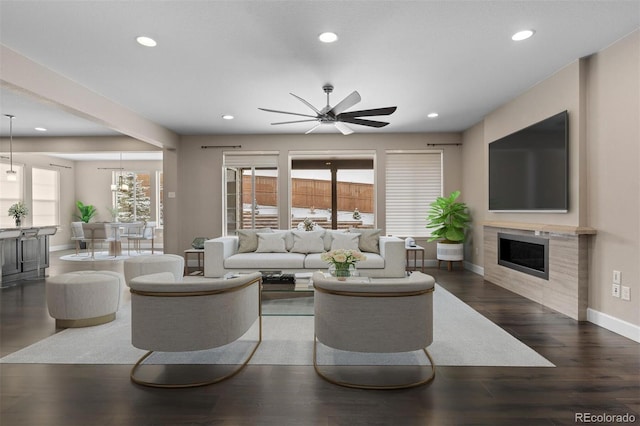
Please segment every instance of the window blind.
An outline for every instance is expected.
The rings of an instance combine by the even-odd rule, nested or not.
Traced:
[[[243,154],[237,153],[230,154],[224,153],[223,165],[226,167],[245,168],[253,167],[260,168],[266,167],[267,168],[275,168],[278,164],[278,154],[273,152],[257,153],[247,153]]]
[[[430,203],[442,194],[442,152],[395,152],[387,151],[386,156],[386,234],[403,237],[420,237],[429,236],[430,232],[426,227],[426,218]]]

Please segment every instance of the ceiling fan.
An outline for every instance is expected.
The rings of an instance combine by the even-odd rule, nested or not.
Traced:
[[[298,116],[311,117],[307,119],[270,123],[274,125],[289,124],[296,123],[317,121],[317,124],[304,134],[309,134],[323,124],[333,124],[342,134],[347,135],[354,132],[346,123],[366,126],[380,128],[390,124],[386,122],[359,118],[359,117],[390,115],[398,108],[396,106],[355,111],[343,112],[360,102],[361,98],[358,92],[354,91],[332,108],[329,103],[329,96],[333,89],[333,85],[324,85],[323,89],[327,97],[327,104],[323,109],[319,110],[302,98],[292,93],[289,93],[314,111],[316,115],[305,114],[262,108],[258,109],[269,112],[288,114]]]

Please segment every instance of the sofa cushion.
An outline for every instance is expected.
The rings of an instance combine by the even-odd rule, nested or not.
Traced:
[[[348,250],[359,250],[359,241],[360,233],[336,233],[332,235],[331,250],[343,249]]]
[[[285,245],[285,233],[257,233],[258,241],[258,246],[255,253],[283,253],[287,252]]]
[[[246,269],[247,270],[292,269],[300,269],[304,268],[304,263],[305,255],[297,253],[255,253],[250,253],[236,254],[229,257],[224,260],[224,268],[241,271]]]
[[[271,232],[271,228],[266,228],[262,229],[242,229],[236,230],[236,234],[239,238],[238,243],[238,253],[243,253],[254,252],[258,247],[258,239],[257,234]]]
[[[359,244],[359,249],[361,252],[376,253],[380,253],[379,246],[379,238],[381,234],[382,229],[370,229],[350,228],[350,233],[360,233]]]
[[[370,253],[366,253],[366,260],[357,262],[356,264],[356,268],[361,269],[384,269],[385,262],[383,257],[378,254]],[[318,270],[316,269],[327,270],[330,264],[320,259],[321,253],[311,253],[313,254],[308,254],[304,260],[304,268],[307,269]]]
[[[324,231],[292,231],[294,243],[290,251],[294,253],[322,253],[324,250],[324,242],[322,238]]]

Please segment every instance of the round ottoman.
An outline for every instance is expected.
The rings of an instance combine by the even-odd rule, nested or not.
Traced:
[[[184,257],[173,254],[164,254],[160,255],[147,255],[130,258],[124,261],[124,274],[127,285],[134,278],[139,276],[162,272],[171,272],[174,276],[176,281],[181,281],[184,273]]]
[[[46,278],[46,292],[47,304],[50,315],[56,319],[56,328],[86,327],[106,323],[114,320],[119,306],[124,280],[122,274],[110,271],[76,271]]]

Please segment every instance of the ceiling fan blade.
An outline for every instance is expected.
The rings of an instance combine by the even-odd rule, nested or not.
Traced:
[[[321,115],[321,112],[317,109],[311,104],[302,98],[292,93],[289,93],[293,96],[299,100],[315,112],[316,114]]]
[[[327,114],[331,115],[336,116],[361,101],[361,97],[357,91],[354,91],[349,95],[327,112]]]
[[[395,105],[394,107],[390,107],[370,109],[365,110],[353,111],[345,112],[338,115],[341,117],[351,117],[372,116],[391,115],[396,111],[397,107]]]
[[[389,124],[388,122],[384,122],[371,120],[362,119],[350,117],[345,117],[341,116],[340,121],[349,123],[378,128],[383,127]]]
[[[350,127],[343,123],[339,122],[335,122],[334,124],[337,129],[344,135],[348,135],[354,133],[353,129],[350,128]]]
[[[316,125],[304,133],[307,134],[308,134],[312,132],[320,126],[321,126],[321,123],[317,123]]]
[[[306,117],[317,118],[317,116],[316,116],[305,114],[290,112],[283,111],[270,109],[264,108],[258,108],[258,109],[269,112],[280,113],[293,115]]]
[[[281,122],[277,122],[271,123],[271,125],[290,124],[295,123],[308,122],[317,121],[317,119],[306,119],[304,120],[298,120]]]

